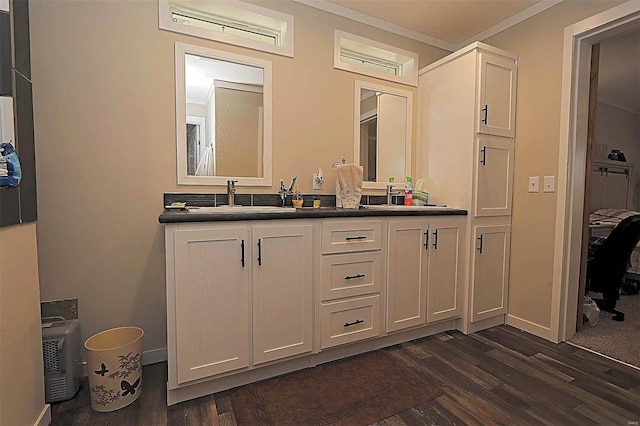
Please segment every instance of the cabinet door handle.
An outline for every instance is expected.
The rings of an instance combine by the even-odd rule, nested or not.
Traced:
[[[434,249],[437,249],[438,237],[438,230],[435,230],[433,233],[433,243]]]
[[[480,162],[483,166],[486,165],[486,146],[484,146],[481,150],[482,157],[480,161]]]
[[[257,243],[258,249],[258,255],[257,259],[258,261],[258,265],[261,266],[261,239],[258,239]]]
[[[356,236],[354,237],[346,237],[346,241],[359,240],[363,240],[367,238],[366,236]]]
[[[359,324],[364,322],[364,320],[361,320],[359,319],[355,321],[350,323],[348,322],[344,324],[344,327],[347,327]]]
[[[486,106],[482,109],[483,114],[484,112],[484,118],[480,121],[482,121],[482,123],[486,125],[488,120],[488,105],[484,105]]]
[[[429,235],[429,231],[428,229],[424,231],[425,239],[424,246],[427,251],[428,249]]]
[[[482,253],[483,249],[483,234],[476,238],[479,240],[479,247],[478,245],[477,250],[480,252],[478,253]]]
[[[245,265],[245,241],[243,240],[241,240],[241,265],[244,269]]]
[[[344,280],[348,280],[360,278],[364,278],[365,276],[365,274],[357,274],[355,275],[349,276],[345,276]]]

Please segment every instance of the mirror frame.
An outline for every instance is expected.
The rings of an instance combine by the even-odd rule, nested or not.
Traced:
[[[226,185],[228,179],[238,180],[236,185],[245,186],[272,186],[272,65],[271,61],[264,60],[188,44],[175,42],[175,95],[177,166],[177,185]],[[185,54],[190,54],[262,68],[264,72],[263,99],[263,148],[262,152],[263,170],[263,177],[221,176],[191,176],[187,174],[186,107],[185,68]]]
[[[361,100],[360,102],[362,88],[363,89],[386,93],[406,98],[407,100],[407,119],[405,133],[405,175],[400,179],[396,179],[395,183],[400,183],[404,182],[406,176],[411,176],[411,157],[412,139],[413,107],[413,93],[410,91],[399,89],[392,87],[364,81],[356,80],[354,94],[354,163],[360,165],[360,119],[361,113],[360,108]],[[363,189],[385,189],[387,182],[373,182],[363,181]]]

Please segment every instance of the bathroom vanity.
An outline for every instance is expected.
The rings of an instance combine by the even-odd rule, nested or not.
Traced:
[[[165,226],[168,333],[168,405],[255,381],[440,332],[462,328],[460,320],[465,302],[464,237],[468,211],[448,208],[398,209],[261,209],[241,208],[231,211],[215,207],[198,211],[164,211],[159,219]]]

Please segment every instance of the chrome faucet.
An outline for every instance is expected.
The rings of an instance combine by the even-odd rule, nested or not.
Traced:
[[[386,185],[386,204],[388,205],[392,205],[392,196],[394,195],[398,195],[401,193],[398,191],[392,191],[392,190],[395,186],[396,185],[390,183]]]
[[[284,206],[286,201],[286,197],[293,194],[294,187],[297,180],[297,176],[294,176],[291,183],[289,188],[287,189],[284,184],[284,180],[280,179],[280,187],[278,192],[281,197],[282,201],[282,206]]]
[[[227,180],[227,187],[228,205],[230,206],[234,206],[235,204],[235,196],[236,190],[235,183],[237,183],[237,180]]]

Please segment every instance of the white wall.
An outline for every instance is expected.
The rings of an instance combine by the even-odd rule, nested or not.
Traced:
[[[42,298],[48,300],[76,297],[84,339],[107,328],[125,325],[139,326],[145,330],[144,351],[161,350],[166,346],[166,318],[164,228],[158,221],[164,192],[224,192],[224,187],[178,186],[176,180],[174,41],[179,41],[273,61],[273,182],[298,176],[302,192],[311,190],[311,174],[319,168],[331,171],[331,164],[343,155],[353,159],[353,96],[355,80],[375,80],[333,68],[333,35],[336,28],[420,53],[420,67],[445,56],[445,51],[289,1],[261,1],[261,5],[295,15],[295,58],[284,57],[159,30],[157,1],[81,1],[51,0],[31,2],[31,45],[39,207],[38,238]],[[328,194],[336,188],[333,173],[325,173],[324,189]],[[277,193],[274,188],[243,188],[239,191]],[[401,89],[407,86],[386,83]]]
[[[50,415],[44,399],[44,376],[42,343],[40,321],[40,295],[36,243],[36,224],[20,225],[0,228],[0,425],[35,425],[42,416]]]
[[[609,147],[608,153],[613,149],[619,149],[624,153],[628,163],[634,164],[634,170],[630,180],[630,191],[632,195],[630,209],[640,211],[640,170],[638,169],[640,166],[640,114],[633,113],[605,103],[598,102],[596,110],[596,120],[594,144],[605,145]]]

